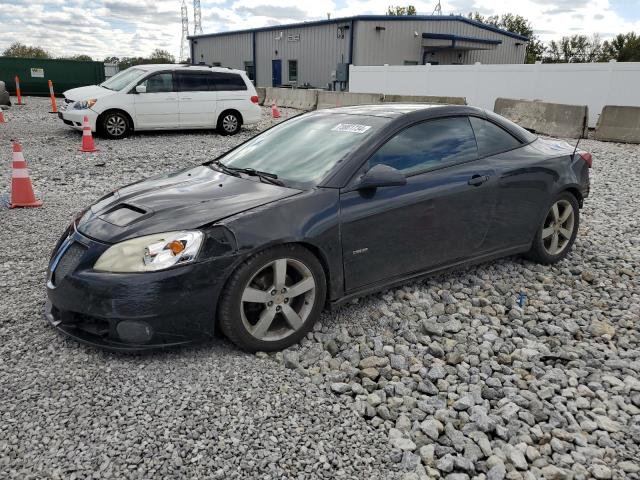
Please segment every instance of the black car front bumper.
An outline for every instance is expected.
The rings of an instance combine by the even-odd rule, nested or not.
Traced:
[[[217,300],[233,258],[214,259],[156,272],[123,274],[93,271],[93,265],[109,245],[88,238],[71,228],[69,234],[57,246],[48,269],[46,318],[59,332],[87,344],[115,351],[139,351],[183,345],[208,340],[213,336]]]

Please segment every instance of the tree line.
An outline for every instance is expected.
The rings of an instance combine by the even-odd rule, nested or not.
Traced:
[[[51,54],[46,50],[40,47],[26,45],[19,42],[15,42],[2,52],[2,56],[24,58],[59,59],[82,61],[92,61],[95,59],[88,55],[76,55],[56,57]],[[135,65],[146,64],[175,63],[175,57],[165,50],[159,49],[155,49],[149,56],[143,57],[119,57],[113,56],[107,57],[102,60],[105,63],[118,64],[120,71]]]

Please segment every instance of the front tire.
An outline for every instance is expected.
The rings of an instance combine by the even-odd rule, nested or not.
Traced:
[[[543,264],[552,264],[563,260],[570,252],[576,238],[579,226],[579,205],[577,199],[569,192],[563,192],[552,201],[548,209],[547,214],[535,235],[531,249],[525,256],[532,261]]]
[[[308,250],[302,246],[291,244],[271,248],[258,253],[240,265],[232,275],[222,293],[218,313],[221,330],[231,341],[244,350],[251,351],[277,351],[293,345],[302,339],[310,330],[319,317],[324,305],[326,294],[326,281],[324,271],[318,259]]]
[[[220,134],[225,135],[234,135],[238,133],[241,129],[242,121],[240,116],[237,112],[229,111],[224,111],[220,116],[218,120],[217,129]]]
[[[106,137],[110,139],[122,139],[129,135],[131,128],[129,118],[124,113],[117,111],[108,112],[101,117],[100,122],[100,132]]]

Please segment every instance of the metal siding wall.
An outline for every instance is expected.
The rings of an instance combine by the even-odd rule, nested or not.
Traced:
[[[402,65],[405,60],[422,62],[422,33],[440,33],[489,39],[502,40],[503,43],[494,50],[485,50],[462,52],[462,59],[457,58],[458,53],[448,52],[442,52],[439,56],[442,63],[446,60],[451,62],[458,61],[468,64],[478,62],[485,64],[524,63],[526,46],[522,45],[518,47],[514,43],[521,42],[517,39],[458,21],[415,21],[411,20],[399,21],[358,21],[355,31],[355,48],[354,65]],[[376,31],[375,26],[385,27],[385,31]],[[418,33],[417,38],[414,32]]]
[[[195,63],[202,61],[210,65],[216,62],[220,62],[223,67],[227,67],[244,70],[244,61],[253,61],[252,48],[252,33],[244,33],[242,34],[234,34],[205,38],[199,38],[194,46],[194,56]]]
[[[274,31],[258,32],[256,41],[258,72],[258,86],[272,86],[271,61],[279,58],[282,62],[282,84],[288,84],[288,60],[298,60],[298,86],[308,82],[315,87],[325,88],[331,79],[331,72],[335,70],[337,63],[348,62],[349,31],[346,31],[344,39],[337,39],[337,33],[338,24],[325,25],[284,29]],[[300,41],[291,42],[286,39],[290,35],[300,35]],[[282,39],[276,39],[281,31]]]

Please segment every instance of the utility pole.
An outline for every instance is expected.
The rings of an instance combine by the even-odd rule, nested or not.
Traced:
[[[201,7],[200,0],[193,0],[194,18],[194,35],[202,34],[203,33],[201,21]]]
[[[186,60],[189,55],[187,52],[187,47],[188,41],[187,36],[189,35],[188,26],[188,13],[186,4],[184,0],[182,0],[181,11],[182,30],[180,50],[179,61],[182,62]],[[193,62],[193,59],[190,60]]]

